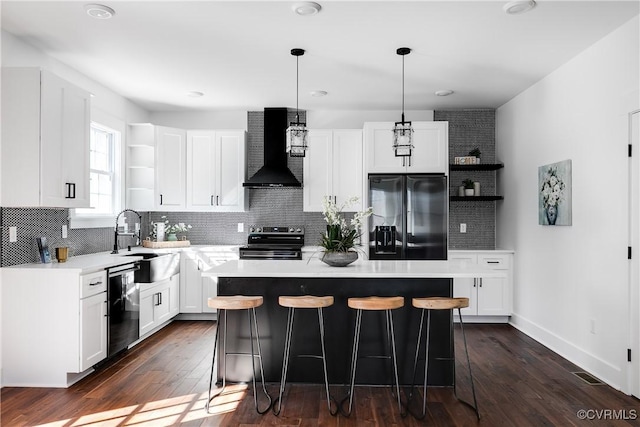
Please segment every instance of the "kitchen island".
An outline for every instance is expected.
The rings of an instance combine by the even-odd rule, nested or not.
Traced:
[[[347,384],[355,316],[355,311],[347,307],[348,297],[381,296],[405,296],[405,307],[393,311],[400,378],[402,384],[410,384],[420,315],[420,311],[411,307],[411,297],[452,296],[453,278],[502,277],[503,272],[453,261],[373,261],[361,259],[344,268],[330,267],[316,258],[308,260],[244,260],[230,261],[203,273],[203,277],[218,281],[218,295],[260,295],[264,297],[264,305],[257,310],[266,381],[279,382],[282,363],[287,309],[278,305],[279,295],[330,295],[335,297],[334,305],[326,309],[324,314],[329,381],[333,384]],[[452,365],[450,361],[438,361],[434,359],[451,357],[452,345],[448,332],[453,318],[448,312],[435,312],[432,318],[431,354],[435,361],[429,365],[429,383],[435,385],[452,385]],[[296,310],[292,354],[320,354],[317,310]],[[364,313],[359,354],[384,354],[384,316],[379,313]],[[249,351],[247,316],[245,312],[228,312],[227,339],[228,351]],[[322,382],[322,367],[318,360],[306,358],[292,359],[289,369],[288,381],[316,383]],[[377,359],[364,359],[359,362],[357,384],[386,384],[390,379],[388,365]],[[252,374],[249,358],[230,356],[227,368],[227,378],[236,381],[249,381]],[[222,359],[217,359],[219,376],[222,371]]]

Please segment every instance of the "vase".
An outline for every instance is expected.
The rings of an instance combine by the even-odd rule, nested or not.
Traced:
[[[474,196],[474,190],[473,188],[469,189],[465,188],[464,192],[465,196]]]
[[[545,210],[546,217],[549,224],[550,225],[555,225],[557,218],[558,213],[557,210],[557,206],[551,205],[552,206],[548,206]]]
[[[321,261],[322,261],[330,266],[337,267],[344,267],[356,261],[358,257],[358,253],[353,251],[348,251],[346,252],[324,252]]]
[[[176,241],[178,240],[177,237],[175,233],[169,233],[167,236],[167,241]]]

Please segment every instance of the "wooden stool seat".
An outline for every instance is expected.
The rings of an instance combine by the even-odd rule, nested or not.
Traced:
[[[317,296],[305,295],[303,296],[279,296],[279,305],[284,307],[295,308],[322,308],[332,306],[334,303],[334,296]]]
[[[432,310],[448,310],[465,308],[469,306],[469,299],[465,297],[428,297],[424,298],[413,298],[412,303],[413,307]]]
[[[263,296],[247,296],[237,295],[235,296],[223,296],[213,297],[208,299],[208,307],[213,309],[234,310],[252,309],[261,306],[263,303]]]
[[[348,299],[348,307],[353,309],[374,311],[385,310],[390,310],[400,308],[404,306],[404,297],[397,296],[393,297],[382,297],[373,296],[369,297],[353,297]]]

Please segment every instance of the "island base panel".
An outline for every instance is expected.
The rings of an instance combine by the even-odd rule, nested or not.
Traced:
[[[256,309],[258,319],[265,378],[269,382],[280,382],[288,308],[278,306],[279,295],[332,295],[335,299],[334,305],[324,309],[325,335],[329,381],[333,384],[347,384],[355,322],[355,311],[347,306],[347,298],[352,297],[379,296],[405,296],[405,307],[393,311],[393,316],[400,381],[405,385],[410,384],[421,311],[411,306],[411,297],[448,296],[452,295],[452,279],[374,278],[228,278],[220,277],[218,284],[218,295],[263,295],[264,305]],[[452,351],[449,329],[452,319],[449,311],[434,311],[432,315],[432,325],[428,384],[442,386],[452,386],[452,363],[450,359]],[[317,314],[317,309],[296,309],[291,355],[321,355]],[[363,312],[359,355],[388,355],[384,312]],[[248,321],[246,311],[228,311],[227,352],[250,352]],[[392,384],[391,361],[372,358],[362,358],[358,360],[357,384]],[[305,383],[324,383],[321,359],[293,357],[290,363],[287,381]],[[231,381],[249,382],[253,374],[249,356],[228,356],[226,378]],[[424,361],[422,348],[416,380],[418,384],[422,383]],[[224,368],[221,346],[219,348],[219,379]],[[223,317],[219,316],[220,327],[223,328]]]

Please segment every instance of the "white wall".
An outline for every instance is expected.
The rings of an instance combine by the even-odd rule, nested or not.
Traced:
[[[49,56],[10,33],[2,30],[2,66],[9,67],[42,67],[88,91],[94,95],[91,99],[92,109],[98,109],[125,122],[149,122],[149,113],[145,110],[102,85],[63,63]]]
[[[627,259],[628,207],[627,112],[639,106],[639,21],[636,17],[592,46],[497,110],[496,119],[497,156],[506,166],[499,174],[499,192],[506,197],[497,210],[497,247],[515,249],[514,300],[512,324],[618,389],[625,384],[628,314],[628,263]],[[572,159],[573,226],[538,226],[538,167],[566,159]],[[592,321],[595,325],[595,333],[591,333]]]
[[[247,129],[247,111],[216,111],[212,112],[202,111],[190,111],[186,112],[152,112],[150,118],[152,124],[188,129]],[[400,121],[400,111],[343,111],[321,110],[308,110],[307,115],[307,127],[314,129],[362,129],[364,122],[387,121]],[[433,121],[433,110],[424,110],[422,111],[406,111],[406,120],[417,121]]]

